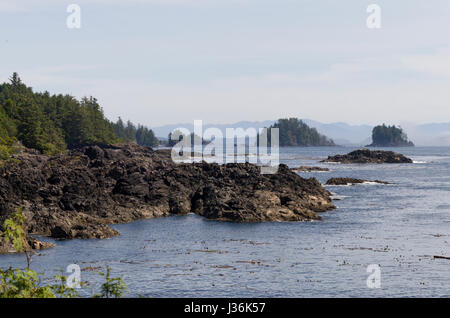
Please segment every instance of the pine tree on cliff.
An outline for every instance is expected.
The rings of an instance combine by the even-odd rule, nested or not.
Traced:
[[[15,87],[21,86],[22,82],[18,74],[19,73],[14,72],[12,76],[9,78],[12,86]]]

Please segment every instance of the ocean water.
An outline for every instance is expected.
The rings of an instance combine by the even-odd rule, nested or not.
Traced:
[[[331,168],[331,172],[300,173],[305,177],[315,177],[323,183],[330,177],[350,177],[388,181],[390,185],[366,184],[351,186],[331,186],[327,187],[338,198],[336,210],[322,213],[323,220],[312,222],[244,224],[221,223],[193,215],[147,220],[112,226],[121,232],[121,236],[104,240],[82,240],[58,241],[55,248],[43,251],[33,258],[32,269],[42,273],[46,281],[70,264],[77,264],[82,268],[81,279],[92,283],[79,291],[81,295],[88,296],[99,287],[102,278],[94,273],[107,265],[111,267],[113,276],[122,276],[128,287],[127,296],[136,297],[450,297],[450,260],[433,258],[436,256],[450,256],[450,148],[424,147],[391,149],[405,154],[415,160],[414,164],[349,165],[317,163],[329,155],[348,152],[355,149],[342,147],[325,148],[281,148],[281,161],[292,167],[303,165],[315,165]],[[366,282],[370,274],[366,271],[370,264],[378,264],[381,271],[380,288],[369,288]],[[0,255],[0,268],[25,266],[24,255]]]

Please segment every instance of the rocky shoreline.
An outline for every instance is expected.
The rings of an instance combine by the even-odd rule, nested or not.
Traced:
[[[52,237],[57,239],[90,238],[106,238],[120,234],[109,224],[130,222],[135,220],[193,213],[215,220],[238,222],[291,221],[317,220],[322,219],[318,213],[334,209],[330,193],[314,178],[304,179],[284,165],[280,165],[278,173],[271,175],[261,175],[259,167],[248,163],[223,165],[202,163],[176,164],[170,158],[170,150],[156,150],[131,144],[108,146],[88,146],[57,156],[47,156],[33,150],[26,149],[14,157],[18,162],[4,165],[0,169],[0,224],[22,205],[27,233]]]
[[[37,250],[41,250],[49,248],[55,247],[55,244],[50,242],[45,242],[37,239],[29,235],[28,235],[27,239],[23,242],[23,247],[25,251]],[[4,241],[0,239],[0,254],[12,253],[16,253],[16,251],[14,247],[11,243],[12,242],[4,242]]]

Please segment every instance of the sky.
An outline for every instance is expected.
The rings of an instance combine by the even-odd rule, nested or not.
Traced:
[[[208,123],[230,123],[244,120],[255,121],[291,117],[307,118],[323,122],[344,122],[355,124],[450,122],[450,0],[369,0],[149,0],[0,0],[0,82],[6,82],[13,72],[18,72],[24,82],[38,91],[97,97],[108,119],[115,120],[119,117],[152,127],[201,120]],[[81,29],[68,29],[66,22],[68,5],[75,3],[81,7]],[[381,7],[381,29],[368,29],[366,22],[368,16],[367,7],[374,2]]]

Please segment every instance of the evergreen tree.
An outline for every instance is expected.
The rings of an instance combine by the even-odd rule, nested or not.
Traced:
[[[154,147],[158,145],[159,143],[158,139],[155,136],[153,131],[141,125],[139,125],[137,130],[136,133],[136,140],[138,144],[143,146]]]
[[[117,141],[112,124],[105,117],[103,111],[95,98],[83,98],[80,102],[70,95],[51,95],[47,92],[41,93],[36,93],[24,84],[16,72],[10,79],[10,83],[0,84],[0,138],[15,137],[27,147],[37,149],[44,153],[52,154],[64,151],[67,146],[71,147],[76,145],[102,143],[112,143]]]
[[[121,118],[122,117],[119,117],[117,122],[113,125],[114,127],[114,132],[116,136],[120,139],[123,139],[125,135],[125,129],[124,124]]]
[[[130,121],[127,121],[127,125],[125,127],[122,120],[119,116],[118,121],[113,124],[115,135],[123,142],[135,142],[140,145],[150,147],[155,147],[159,145],[159,141],[155,136],[153,131],[144,126],[139,124],[137,127]]]
[[[10,78],[11,85],[14,87],[17,87],[21,85],[22,83],[22,82],[18,74],[19,73],[14,72],[12,76]]]

